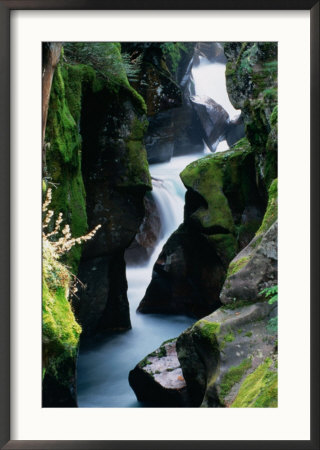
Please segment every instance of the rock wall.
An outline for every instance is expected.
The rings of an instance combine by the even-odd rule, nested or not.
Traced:
[[[224,43],[225,54],[228,60],[226,71],[227,88],[230,100],[235,108],[241,109],[245,125],[246,135],[255,152],[258,181],[261,189],[267,197],[267,190],[271,183],[277,176],[277,100],[278,96],[277,83],[277,43],[267,42],[245,43]]]
[[[63,55],[56,69],[52,83],[45,138],[44,189],[52,187],[52,201],[50,207],[54,212],[53,224],[59,213],[63,213],[64,222],[70,225],[72,237],[80,237],[98,224],[102,225],[94,240],[88,242],[84,248],[78,244],[61,258],[61,262],[67,265],[73,274],[77,274],[83,284],[76,299],[70,302],[67,286],[63,285],[63,291],[48,287],[47,279],[43,286],[43,314],[44,326],[43,341],[44,355],[43,406],[76,406],[76,361],[81,327],[84,334],[93,334],[99,331],[131,328],[130,322],[125,271],[124,252],[134,238],[144,218],[144,195],[152,187],[143,139],[148,123],[146,119],[146,106],[142,98],[129,84],[123,65],[119,44],[105,43],[98,50],[113,67],[101,67],[88,58],[87,65],[81,61],[81,47],[87,44],[78,44]],[[72,343],[67,334],[61,339],[61,326],[72,332]],[[50,265],[48,280],[55,276]]]
[[[76,309],[84,334],[93,334],[99,331],[127,329],[131,327],[130,323],[124,256],[125,249],[130,245],[138,231],[144,217],[144,194],[152,188],[143,138],[148,125],[146,118],[146,107],[142,98],[130,85],[125,74],[120,75],[114,82],[102,84],[100,90],[87,89],[83,96],[81,122],[81,131],[83,139],[82,159],[88,219],[89,226],[93,228],[98,222],[102,227],[96,237],[85,246],[79,271],[79,277],[86,287],[82,292]],[[112,57],[121,59],[120,52],[113,43]]]

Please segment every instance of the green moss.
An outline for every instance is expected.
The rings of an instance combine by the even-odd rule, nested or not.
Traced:
[[[127,152],[122,159],[122,166],[124,169],[124,173],[121,179],[117,184],[117,186],[125,187],[132,186],[141,186],[151,190],[152,186],[148,163],[147,160],[147,154],[144,146],[141,140],[128,140],[126,143]]]
[[[249,152],[251,152],[251,147],[250,143],[246,137],[242,137],[237,143],[233,145],[231,149],[234,151]]]
[[[75,66],[64,64],[61,67],[61,73],[64,81],[65,89],[65,98],[70,112],[76,123],[79,124],[80,122],[81,109],[82,89],[83,66],[77,65]]]
[[[50,244],[44,242],[43,259],[42,309],[42,329],[43,351],[43,368],[46,374],[49,374],[58,379],[61,377],[60,368],[67,360],[72,360],[76,357],[81,329],[80,325],[76,321],[70,303],[67,298],[70,281],[70,275],[66,268],[51,255]]]
[[[167,354],[165,346],[162,345],[159,349],[158,353],[157,351],[157,356],[159,359],[166,356]]]
[[[220,226],[226,230],[224,234],[236,232],[230,206],[238,208],[245,204],[251,197],[254,189],[249,173],[253,167],[253,154],[247,139],[242,139],[229,151],[207,156],[191,163],[183,170],[180,176],[187,189],[192,190],[201,195],[206,202],[208,206],[199,208],[193,213],[192,218],[197,219],[204,228],[209,228],[215,226]],[[228,250],[229,257],[234,250],[234,241],[232,247],[228,246]]]
[[[227,274],[227,277],[229,277],[235,274],[240,271],[243,267],[245,267],[248,262],[250,261],[250,257],[248,256],[246,256],[242,258],[230,263]]]
[[[261,225],[259,229],[256,234],[257,236],[266,232],[270,227],[277,219],[278,215],[278,182],[276,178],[271,184],[268,193],[268,203],[266,211]]]
[[[141,361],[140,360],[139,367],[142,368],[148,365],[150,365],[153,363],[147,358],[152,355],[150,354]]]
[[[187,166],[180,175],[185,186],[192,189],[200,194],[208,204],[208,208],[199,208],[193,215],[201,224],[205,229],[213,226],[219,226],[229,231],[233,231],[234,225],[232,216],[227,199],[222,191],[223,183],[223,173],[220,160],[214,158],[211,154],[194,162]]]
[[[232,303],[224,305],[220,308],[223,310],[233,310],[244,307],[249,306],[257,302],[254,302],[246,300],[237,300]]]
[[[272,126],[273,124],[273,126],[277,124],[278,118],[278,105],[276,105],[273,110],[270,117],[270,122]]]
[[[83,76],[89,81],[93,81],[92,69],[82,65],[71,65],[60,63],[57,68],[54,76],[48,114],[46,133],[46,140],[49,144],[46,155],[46,160],[48,175],[57,187],[52,193],[52,201],[50,207],[55,213],[55,217],[61,212],[66,223],[70,225],[73,237],[78,237],[85,234],[87,230],[87,222],[85,198],[85,192],[81,170],[81,137],[78,129],[80,118]],[[76,273],[81,254],[81,246],[77,245],[64,257],[64,262],[70,266],[72,271]]]
[[[66,100],[65,91],[65,85],[62,73],[61,65],[59,64],[55,72],[53,80],[49,106],[45,140],[51,145],[47,151],[47,166],[50,161],[51,154],[56,156],[62,163],[69,164],[75,168],[79,165],[78,154],[81,144],[81,140],[76,122],[71,113]]]
[[[223,336],[223,340],[226,342],[233,342],[235,339],[235,337],[233,333],[231,332],[227,333],[227,334]]]
[[[220,332],[220,323],[207,321],[207,320],[202,319],[202,320],[198,322],[199,327],[201,328],[201,332],[203,336],[207,337],[210,340],[213,334],[218,335]]]
[[[254,372],[247,376],[240,387],[237,397],[231,406],[240,408],[247,407],[277,407],[278,384],[277,379],[277,373],[271,368],[272,364],[271,358],[267,358]]]
[[[168,66],[172,74],[175,75],[177,71],[179,64],[183,54],[188,53],[189,49],[189,43],[185,42],[166,42],[160,45],[166,60]]]
[[[245,336],[249,338],[253,336],[251,335],[254,334],[250,331],[249,331],[245,333]]]
[[[220,398],[223,400],[230,392],[232,388],[235,384],[239,383],[242,378],[247,371],[251,368],[252,362],[250,358],[246,358],[248,359],[243,360],[240,365],[231,367],[228,371],[223,377],[220,384]]]

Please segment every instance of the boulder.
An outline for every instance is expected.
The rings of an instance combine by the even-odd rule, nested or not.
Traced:
[[[210,98],[203,96],[192,96],[190,99],[191,103],[199,118],[203,131],[204,140],[212,152],[214,153],[220,141],[224,140],[229,120],[229,114],[225,111],[223,107]]]
[[[256,237],[246,248],[241,251],[231,263],[229,267],[229,271],[225,282],[221,292],[220,299],[223,304],[229,304],[239,299],[253,301],[258,298],[259,292],[266,288],[277,284],[277,232],[278,228],[277,222],[271,226],[269,230],[260,237]]]
[[[142,402],[150,406],[175,407],[183,407],[190,406],[188,396],[186,390],[186,385],[177,356],[176,349],[176,339],[164,342],[159,348],[152,353],[148,355],[141,361],[137,365],[129,374],[129,384],[136,394],[138,401]]]
[[[245,137],[245,128],[243,120],[241,113],[237,118],[233,119],[228,122],[225,135],[228,146],[231,147],[244,137]]]
[[[231,262],[229,266],[227,276],[220,295],[220,299],[223,304],[229,304],[237,300],[248,300],[253,301],[258,298],[260,291],[266,288],[277,284],[277,263],[278,259],[277,250],[277,234],[278,230],[277,217],[277,180],[274,180],[269,189],[269,199],[267,208],[261,226],[252,240]]]
[[[236,399],[243,381],[262,364],[266,365],[266,371],[272,366],[272,374],[276,371],[274,363],[276,356],[275,348],[276,344],[276,334],[268,328],[270,318],[276,315],[276,305],[270,305],[266,303],[256,303],[252,305],[234,305],[229,309],[223,307],[199,321],[179,336],[177,340],[177,353],[187,385],[188,394],[193,406],[210,407],[220,407],[231,406]],[[274,392],[269,404],[264,406],[273,406],[277,399]]]
[[[185,225],[181,225],[175,233],[168,239],[153,268],[152,279],[138,308],[138,312],[147,313],[184,314],[199,318],[220,306],[219,295],[225,275],[225,267],[215,252],[215,243],[211,241],[205,235],[194,233]]]
[[[138,308],[139,313],[157,313],[186,314],[200,318],[220,307],[219,296],[226,275],[227,267],[238,251],[239,246],[251,240],[261,222],[263,204],[255,184],[254,156],[247,141],[243,140],[230,151],[207,156],[190,164],[181,174],[181,178],[187,189],[184,222],[169,239],[165,245],[155,264],[151,282]]]

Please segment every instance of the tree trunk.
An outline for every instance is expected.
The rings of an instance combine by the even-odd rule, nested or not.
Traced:
[[[46,164],[45,134],[47,119],[50,96],[53,77],[55,69],[59,61],[61,53],[62,43],[43,43],[43,58],[42,65],[43,63],[42,84],[42,155],[43,169],[45,168]]]

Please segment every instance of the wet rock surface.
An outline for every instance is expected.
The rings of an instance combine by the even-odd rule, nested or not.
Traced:
[[[278,260],[277,243],[278,225],[276,221],[262,236],[255,237],[251,243],[237,255],[235,259],[231,262],[229,272],[220,295],[220,299],[223,304],[230,304],[236,299],[247,300],[254,301],[259,298],[259,293],[264,289],[277,284],[277,264]]]
[[[269,357],[273,357],[275,352],[276,338],[275,334],[267,329],[270,318],[276,314],[275,307],[265,303],[257,303],[253,305],[235,307],[231,309],[221,308],[198,322],[179,336],[177,342],[177,353],[187,385],[188,393],[195,406],[210,407],[219,407],[230,406],[236,398],[242,381]]]
[[[204,140],[212,152],[215,152],[219,142],[225,138],[227,128],[229,119],[229,114],[225,111],[223,107],[210,98],[202,96],[192,96],[190,99],[192,106],[196,112],[201,124],[204,134]]]
[[[176,340],[172,340],[161,345],[159,349],[148,355],[129,373],[129,382],[136,395],[138,400],[145,403],[150,406],[177,407],[189,406],[188,396],[186,392],[186,385],[177,356],[176,349]]]
[[[143,138],[147,125],[142,100],[124,84],[119,86],[117,94],[106,87],[100,92],[87,92],[83,102],[82,124],[83,144],[83,174],[86,191],[86,198],[89,229],[94,228],[97,224],[101,224],[101,228],[93,240],[88,241],[84,247],[79,272],[79,277],[84,285],[80,292],[80,298],[75,306],[78,319],[82,326],[84,335],[91,335],[101,331],[130,329],[130,324],[124,256],[125,249],[131,244],[143,221],[145,213],[144,194],[151,189],[151,180],[148,168],[146,151],[143,142]]]

